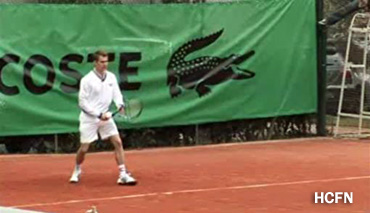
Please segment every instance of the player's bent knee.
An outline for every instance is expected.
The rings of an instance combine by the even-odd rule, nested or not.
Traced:
[[[118,148],[122,147],[122,141],[119,136],[112,136],[110,141],[111,141],[114,146]]]
[[[80,148],[80,151],[84,153],[88,152],[89,146],[89,144],[82,144]]]
[[[122,141],[120,140],[115,140],[114,139],[113,144],[118,147],[122,147]]]

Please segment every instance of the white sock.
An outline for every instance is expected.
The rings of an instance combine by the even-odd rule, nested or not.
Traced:
[[[126,172],[126,168],[124,164],[122,164],[118,166],[120,174],[125,174]]]
[[[76,163],[75,168],[74,172],[75,170],[75,172],[80,171],[81,171],[81,165],[77,165]]]

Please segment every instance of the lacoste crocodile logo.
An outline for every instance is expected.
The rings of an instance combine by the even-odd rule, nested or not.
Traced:
[[[170,94],[172,98],[176,97],[181,94],[184,89],[195,90],[198,94],[201,97],[211,92],[210,86],[217,85],[230,79],[241,80],[252,78],[256,75],[254,72],[244,69],[242,69],[238,66],[244,62],[255,54],[254,50],[249,51],[241,55],[233,54],[223,58],[211,56],[205,56],[187,60],[184,59],[192,53],[208,46],[216,41],[220,37],[223,32],[223,29],[215,33],[205,37],[192,40],[184,44],[173,53],[167,66],[168,77],[167,78],[167,84],[169,87]]]

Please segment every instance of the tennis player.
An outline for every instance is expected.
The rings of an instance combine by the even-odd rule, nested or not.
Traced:
[[[81,171],[81,166],[91,143],[98,139],[98,132],[102,140],[109,140],[114,146],[115,156],[119,171],[119,175],[117,183],[121,185],[135,185],[137,182],[127,170],[124,161],[124,152],[121,139],[115,123],[112,118],[112,114],[108,111],[113,100],[120,112],[124,113],[124,104],[122,95],[115,75],[107,70],[108,66],[108,54],[101,50],[94,53],[94,69],[82,78],[80,83],[79,98],[79,104],[81,111],[79,119],[80,123],[79,129],[80,133],[80,140],[81,144],[76,156],[76,164],[70,179],[70,183],[76,183],[80,181]]]

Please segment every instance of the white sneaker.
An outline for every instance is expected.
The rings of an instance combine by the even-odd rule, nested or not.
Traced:
[[[81,170],[74,170],[74,171],[69,181],[71,182],[69,183],[77,183],[79,182],[80,174],[81,174]]]
[[[137,183],[137,181],[132,177],[130,173],[126,172],[122,174],[121,173],[117,181],[118,184],[121,185],[136,185]]]

